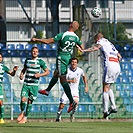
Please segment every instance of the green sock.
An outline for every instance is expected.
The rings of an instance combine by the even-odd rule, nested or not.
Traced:
[[[29,113],[31,112],[32,104],[28,104],[27,107],[25,116],[28,117]]]
[[[24,111],[26,106],[26,102],[22,102],[21,100],[20,105],[21,111]]]
[[[74,100],[73,99],[70,88],[67,82],[63,82],[62,85],[64,89],[64,91],[68,98],[70,102],[70,104],[73,103]]]
[[[4,105],[2,105],[1,107],[0,105],[0,109],[1,119],[5,118],[4,117]]]
[[[52,78],[46,90],[46,91],[50,91],[55,84],[57,83],[58,79],[59,78],[52,77]]]

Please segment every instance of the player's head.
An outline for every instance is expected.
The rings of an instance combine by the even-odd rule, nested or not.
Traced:
[[[31,52],[32,58],[34,58],[38,57],[39,51],[38,47],[32,47]]]
[[[79,26],[79,23],[77,21],[73,21],[70,25],[70,28],[74,31],[78,30]]]
[[[76,58],[72,58],[71,61],[71,67],[72,69],[76,69],[78,64],[78,59]]]
[[[3,60],[2,53],[0,53],[0,64]]]
[[[104,37],[102,33],[97,33],[94,37],[94,41],[96,42],[100,39]]]

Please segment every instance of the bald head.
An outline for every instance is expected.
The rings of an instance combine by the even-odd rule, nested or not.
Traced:
[[[72,31],[74,31],[78,30],[79,26],[79,23],[77,21],[73,21],[70,25],[70,28],[74,30]]]

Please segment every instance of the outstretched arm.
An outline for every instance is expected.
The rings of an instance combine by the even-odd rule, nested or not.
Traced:
[[[99,49],[101,46],[102,45],[99,44],[95,45],[87,49],[83,50],[83,52],[93,52],[99,50]]]
[[[48,44],[53,43],[55,42],[53,38],[45,39],[32,38],[31,41],[34,41],[35,43],[35,41]]]
[[[84,46],[82,44],[81,46],[77,45],[75,46],[79,49],[77,50],[80,50],[82,53],[84,49]]]

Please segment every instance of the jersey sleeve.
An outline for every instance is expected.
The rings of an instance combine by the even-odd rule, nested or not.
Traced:
[[[82,43],[80,39],[79,38],[78,36],[77,38],[77,45],[79,45],[79,47]]]
[[[4,65],[3,64],[3,68],[6,73],[8,73],[10,69]]]
[[[82,77],[85,76],[84,72],[81,68],[81,75]]]
[[[45,62],[41,59],[40,62],[40,67],[45,70],[47,67]]]
[[[54,41],[57,42],[61,40],[62,38],[63,33],[61,33],[57,34],[54,38]]]

